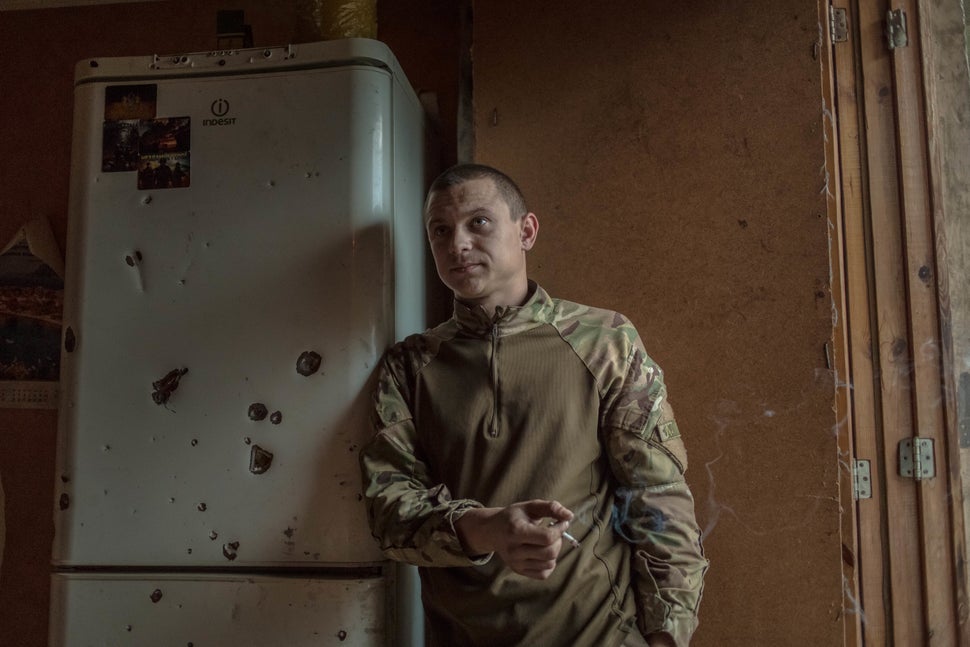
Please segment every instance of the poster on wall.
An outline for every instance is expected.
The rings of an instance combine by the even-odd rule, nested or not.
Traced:
[[[64,285],[64,269],[62,257],[46,218],[36,218],[23,225],[0,251],[0,408],[56,408],[60,360],[60,346]]]

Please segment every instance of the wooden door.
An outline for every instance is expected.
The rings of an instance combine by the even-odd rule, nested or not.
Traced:
[[[843,463],[843,503],[848,513],[843,524],[846,595],[846,645],[967,645],[964,515],[956,415],[949,293],[967,287],[949,285],[942,206],[933,191],[940,169],[937,143],[930,135],[934,116],[926,114],[933,92],[927,92],[920,20],[934,9],[912,0],[834,0],[828,9],[829,40],[823,54],[832,78],[826,90],[832,109],[830,152],[837,177],[831,183],[830,208],[836,215],[833,237],[833,269],[838,317],[836,340],[837,367],[846,378],[839,388],[838,406],[845,422],[839,437]],[[933,467],[909,476],[905,461],[908,446],[923,447],[915,455],[933,459]],[[853,472],[868,467],[868,476],[854,482]]]

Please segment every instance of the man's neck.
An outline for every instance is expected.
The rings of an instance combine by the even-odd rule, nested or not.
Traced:
[[[521,287],[510,294],[495,295],[492,297],[486,297],[479,300],[469,300],[463,299],[455,295],[456,300],[470,308],[482,307],[486,313],[490,317],[494,317],[499,308],[504,309],[511,307],[518,307],[524,305],[531,298],[532,291],[530,283],[526,280]]]

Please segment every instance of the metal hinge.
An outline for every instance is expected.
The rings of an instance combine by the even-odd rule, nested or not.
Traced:
[[[933,439],[916,437],[905,439],[899,443],[899,472],[901,476],[921,480],[935,478],[934,446]]]
[[[868,499],[872,498],[872,489],[870,471],[870,460],[856,459],[852,465],[853,489],[853,496],[854,500]]]
[[[834,43],[847,41],[847,16],[846,9],[832,6],[830,9],[830,31],[831,41]]]
[[[887,11],[886,26],[886,35],[889,49],[891,50],[908,46],[907,22],[905,13],[901,8]]]

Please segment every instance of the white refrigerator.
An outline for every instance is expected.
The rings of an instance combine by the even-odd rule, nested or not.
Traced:
[[[424,327],[425,283],[421,205],[425,180],[424,112],[393,55],[377,40],[352,39],[273,48],[86,60],[77,65],[57,460],[50,644],[60,646],[410,645],[420,642],[420,615],[413,572],[385,562],[365,523],[357,451],[369,435],[370,387],[376,362],[389,342]]]

